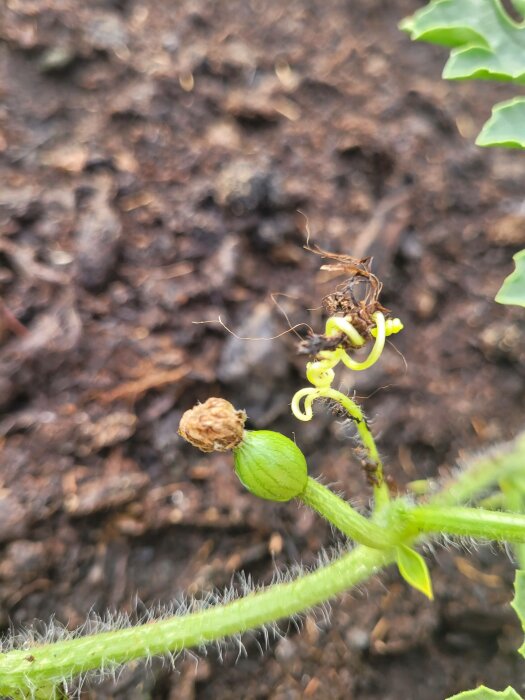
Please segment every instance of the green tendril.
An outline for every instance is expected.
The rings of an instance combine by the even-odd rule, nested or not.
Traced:
[[[331,399],[340,404],[355,423],[358,434],[367,455],[365,466],[373,481],[376,509],[381,508],[389,499],[388,490],[384,484],[382,463],[374,439],[361,409],[354,401],[341,392],[332,388],[335,375],[334,369],[340,362],[350,369],[360,371],[367,369],[377,362],[384,350],[386,337],[402,330],[403,325],[399,319],[385,319],[384,314],[378,311],[372,315],[376,325],[370,331],[375,340],[374,344],[367,358],[362,361],[358,361],[350,357],[345,349],[341,345],[333,350],[325,350],[319,353],[317,360],[307,363],[306,376],[312,387],[306,387],[297,391],[291,402],[291,411],[297,419],[305,422],[313,419],[313,402],[318,399]],[[355,348],[362,347],[366,341],[346,317],[330,317],[326,323],[326,335],[331,336],[342,333]],[[373,467],[372,475],[369,466]]]

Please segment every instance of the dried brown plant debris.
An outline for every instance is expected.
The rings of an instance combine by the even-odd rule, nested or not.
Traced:
[[[320,269],[344,274],[348,277],[334,289],[335,290],[323,298],[322,305],[328,316],[344,316],[366,340],[370,337],[370,329],[376,325],[372,315],[379,311],[387,315],[389,311],[378,301],[382,288],[382,284],[378,277],[371,272],[372,257],[358,258],[348,255],[333,253],[324,250],[317,246],[312,247],[307,244],[306,249],[322,257],[334,261],[333,263],[323,264]],[[353,347],[350,339],[345,334],[331,335],[312,333],[299,344],[298,353],[316,356],[323,350],[332,350],[340,346],[348,349]]]

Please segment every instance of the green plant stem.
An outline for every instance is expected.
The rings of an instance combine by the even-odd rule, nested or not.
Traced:
[[[476,458],[471,459],[467,468],[454,475],[442,485],[441,491],[433,496],[431,500],[433,505],[452,505],[471,502],[480,497],[486,495],[488,491],[499,483],[502,479],[525,471],[525,433],[521,433],[513,440],[490,450]]]
[[[262,626],[300,612],[318,604],[365,580],[394,559],[394,550],[383,551],[360,546],[332,563],[291,582],[273,585],[261,592],[253,593],[226,605],[218,605],[203,611],[128,628],[36,647],[22,651],[12,651],[0,656],[0,693],[9,694],[28,686],[28,681],[35,687],[62,681],[87,671],[100,668],[108,669],[113,665],[168,652],[175,652]]]
[[[454,507],[421,506],[404,511],[403,519],[410,528],[416,528],[417,534],[428,533],[438,533],[459,536],[467,536],[480,539],[511,542],[525,542],[525,515],[514,513],[487,510],[479,508]]]
[[[389,536],[388,532],[377,524],[358,513],[345,501],[339,497],[326,487],[315,480],[309,477],[305,491],[299,496],[300,500],[330,522],[340,531],[357,542],[375,548],[384,549],[395,544],[396,540]]]
[[[52,687],[90,670],[107,670],[118,664],[157,654],[172,653],[262,626],[308,609],[367,579],[380,569],[395,560],[396,548],[380,549],[360,545],[330,564],[290,582],[273,585],[263,591],[252,593],[233,602],[186,615],[176,616],[136,626],[0,654],[0,693],[17,698],[38,697],[55,697]],[[447,491],[430,497],[427,505],[410,507],[402,498],[391,502],[370,522],[363,518],[341,499],[327,496],[325,488],[315,482],[308,482],[305,501],[346,532],[364,535],[377,545],[377,526],[384,526],[383,535],[387,547],[390,540],[409,547],[418,535],[439,532],[491,539],[506,539],[522,541],[525,528],[525,516],[514,513],[505,513],[462,507],[454,504],[472,501],[501,480],[524,471],[525,461],[525,435],[473,462],[469,469],[457,475],[456,481],[446,485]]]
[[[478,502],[478,507],[490,510],[504,510],[507,504],[507,500],[505,494],[501,492],[496,492]]]
[[[473,507],[448,506],[444,507],[426,505],[414,507],[409,506],[401,499],[392,503],[389,513],[388,527],[382,526],[356,512],[350,505],[327,488],[310,477],[305,491],[300,497],[303,503],[315,510],[351,539],[370,547],[383,549],[388,548],[424,533],[435,533],[517,543],[525,541],[525,515],[517,513],[496,511]]]
[[[504,505],[512,512],[525,513],[525,480],[522,475],[521,478],[511,478],[501,479],[499,484],[505,501]],[[513,547],[517,562],[520,569],[525,569],[525,543],[514,543]]]
[[[374,505],[376,512],[382,509],[389,503],[389,495],[388,488],[384,481],[383,474],[383,465],[373,435],[369,428],[365,417],[359,406],[351,399],[341,392],[330,388],[323,388],[320,392],[320,396],[334,400],[342,405],[348,414],[354,421],[361,441],[370,461],[375,467],[374,475],[376,480],[374,487]]]

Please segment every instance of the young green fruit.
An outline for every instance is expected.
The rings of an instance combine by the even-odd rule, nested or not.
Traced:
[[[243,485],[253,494],[264,499],[278,501],[287,501],[302,494],[306,489],[308,478],[306,460],[301,451],[292,440],[279,433],[271,431],[245,431],[244,426],[247,417],[244,411],[236,410],[230,402],[220,398],[212,397],[203,404],[199,404],[183,414],[178,431],[183,438],[204,452],[233,450],[236,473]]]
[[[287,501],[302,494],[306,487],[308,478],[306,461],[304,455],[294,442],[282,434],[271,431],[262,430],[260,431],[245,431],[242,442],[234,449],[234,461],[236,473],[243,485],[253,494],[264,499],[276,501]]]

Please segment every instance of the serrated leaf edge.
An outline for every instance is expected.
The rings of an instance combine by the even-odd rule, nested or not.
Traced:
[[[482,697],[481,693],[489,693],[491,698],[503,700],[523,700],[519,694],[509,685],[504,691],[495,691],[483,685],[476,688],[476,689],[464,691],[448,698],[445,700],[477,700]]]

